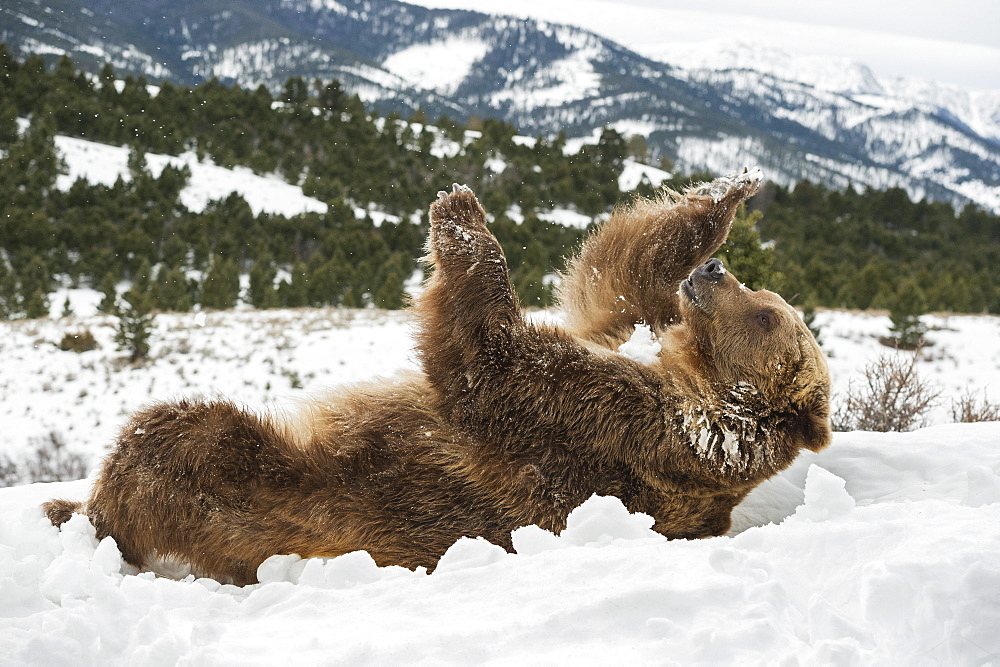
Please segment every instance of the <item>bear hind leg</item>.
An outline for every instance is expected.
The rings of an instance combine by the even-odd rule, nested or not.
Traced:
[[[83,514],[83,502],[60,499],[54,499],[42,504],[43,511],[52,524],[57,527],[61,526],[71,518],[73,514]]]

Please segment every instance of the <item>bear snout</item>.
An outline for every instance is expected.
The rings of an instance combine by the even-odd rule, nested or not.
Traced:
[[[705,263],[695,268],[691,276],[692,280],[696,278],[703,279],[713,283],[719,282],[726,273],[723,263],[718,258],[712,258]]]
[[[685,296],[694,305],[707,313],[709,309],[706,299],[710,301],[712,297],[703,289],[699,289],[699,285],[715,287],[726,276],[726,270],[720,260],[712,258],[692,271],[687,280],[682,281],[679,292]]]

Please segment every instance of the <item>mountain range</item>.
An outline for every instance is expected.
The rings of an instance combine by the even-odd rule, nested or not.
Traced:
[[[192,85],[213,77],[250,88],[262,84],[278,92],[290,76],[337,80],[379,112],[424,110],[430,117],[501,117],[529,135],[564,132],[571,137],[587,137],[609,126],[626,135],[644,135],[653,160],[668,156],[681,171],[727,172],[747,164],[760,164],[773,181],[787,185],[805,179],[833,186],[903,187],[912,198],[976,204],[994,213],[1000,212],[1000,92],[974,93],[949,86],[882,79],[856,63],[796,68],[793,60],[739,45],[714,45],[703,53],[669,53],[653,60],[589,32],[566,25],[458,10],[430,9],[391,0],[44,0],[6,0],[0,10],[0,37],[16,55],[70,56],[77,65],[96,72],[107,61],[121,74],[143,74],[152,84],[162,79]]]

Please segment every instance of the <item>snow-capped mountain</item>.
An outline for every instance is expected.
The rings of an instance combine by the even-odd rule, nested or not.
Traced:
[[[586,31],[564,25],[463,11],[428,9],[390,0],[217,0],[210,2],[147,0],[123,3],[112,0],[13,0],[0,9],[0,35],[17,55],[67,53],[78,63],[95,69],[106,59],[118,69],[191,84],[211,77],[279,90],[290,76],[339,80],[380,111],[424,109],[429,115],[500,117],[518,126],[524,134],[564,132],[583,137],[604,126],[647,137],[653,157],[670,156],[681,170],[725,172],[740,164],[761,164],[778,183],[809,179],[840,187],[850,184],[905,188],[914,197],[975,204],[1000,213],[1000,93],[973,93],[945,85],[882,79],[856,63],[805,62],[765,50],[734,46],[650,59]]]

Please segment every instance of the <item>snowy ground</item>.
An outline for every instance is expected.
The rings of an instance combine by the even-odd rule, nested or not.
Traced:
[[[908,434],[845,433],[821,454],[804,453],[792,468],[759,488],[737,511],[730,536],[697,541],[666,542],[648,530],[649,519],[630,515],[614,499],[593,499],[575,514],[570,528],[557,538],[532,527],[517,531],[513,556],[479,540],[456,543],[432,575],[395,568],[378,569],[363,552],[331,560],[271,559],[260,572],[264,583],[240,589],[207,580],[176,581],[128,573],[112,541],[96,543],[89,523],[77,517],[60,533],[42,518],[37,504],[52,497],[85,498],[88,480],[0,489],[0,665],[101,664],[264,664],[293,658],[306,664],[395,664],[402,663],[605,664],[630,659],[641,664],[741,663],[880,664],[1000,664],[1000,423],[949,425],[947,401],[931,415],[936,426]],[[151,363],[132,369],[114,348],[110,321],[92,313],[93,293],[71,292],[75,318],[0,323],[0,451],[14,457],[27,454],[35,440],[54,431],[95,465],[127,413],[152,400],[199,394],[232,396],[253,408],[278,410],[315,388],[413,367],[409,319],[403,313],[325,309],[159,315]],[[928,318],[935,346],[920,370],[952,397],[971,385],[1000,399],[1000,317]],[[881,349],[875,340],[889,325],[883,316],[824,311],[818,317],[836,386],[842,390]],[[102,348],[81,355],[56,348],[65,331],[91,329]]]

